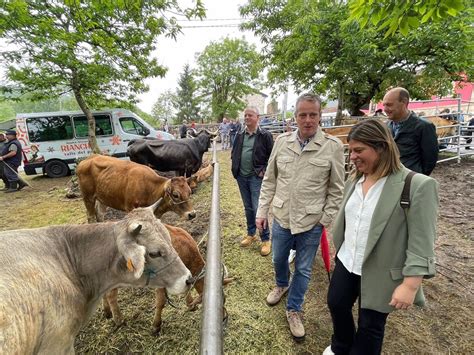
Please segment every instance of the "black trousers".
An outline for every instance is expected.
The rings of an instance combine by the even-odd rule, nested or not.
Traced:
[[[368,355],[373,354],[380,354],[382,348],[385,326],[388,313],[383,313],[369,309],[364,309],[360,307],[360,276],[349,272],[340,261],[336,257],[336,266],[330,283],[327,300],[333,323],[333,334],[331,344],[331,349],[336,354],[349,354],[353,355],[360,354]],[[353,306],[359,297],[359,315],[357,329],[356,329],[352,313]]]

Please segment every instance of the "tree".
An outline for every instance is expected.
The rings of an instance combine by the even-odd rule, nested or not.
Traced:
[[[238,114],[245,106],[243,99],[245,95],[257,92],[260,84],[260,80],[259,76],[262,69],[261,59],[254,46],[242,39],[234,39],[226,38],[218,42],[211,42],[197,58],[197,62],[198,66],[197,71],[199,86],[202,91],[202,96],[210,98],[212,115],[220,122],[225,115],[236,119]]]
[[[197,119],[199,115],[199,103],[200,101],[197,95],[197,85],[193,76],[193,74],[188,64],[186,64],[178,80],[178,86],[174,102],[174,106],[178,111],[176,115],[177,119],[177,123],[181,123],[185,120],[190,120]]]
[[[369,103],[371,99],[378,98],[390,86],[402,85],[408,88],[413,97],[425,98],[435,94],[443,94],[452,91],[452,80],[463,80],[463,71],[470,78],[472,73],[471,59],[473,54],[469,44],[471,40],[466,29],[468,23],[467,16],[463,13],[456,18],[448,18],[442,21],[425,25],[407,36],[396,34],[386,39],[374,26],[362,29],[356,21],[348,21],[349,10],[345,1],[287,2],[283,0],[252,0],[241,9],[241,14],[253,17],[246,27],[252,29],[261,39],[264,45],[265,63],[269,69],[268,78],[273,85],[285,86],[288,78],[296,88],[309,89],[322,94],[328,94],[330,99],[338,98],[338,119],[344,107],[353,115],[362,115],[361,109]]]
[[[351,12],[350,20],[358,20],[362,28],[369,23],[377,27],[379,31],[386,30],[385,36],[394,35],[397,31],[406,36],[410,30],[414,30],[424,23],[439,21],[449,16],[456,17],[465,7],[465,0],[421,0],[417,1],[395,0],[380,0],[376,1],[356,0],[351,0],[349,4]]]
[[[162,34],[174,37],[178,34],[179,28],[174,17],[169,15],[173,13],[185,14],[187,18],[204,16],[204,10],[201,0],[197,0],[193,8],[181,9],[175,0],[121,1],[86,0],[48,1],[5,0],[0,11],[0,35],[13,49],[0,53],[4,63],[8,63],[8,81],[3,89],[14,89],[21,92],[32,92],[32,99],[39,100],[56,97],[66,92],[72,93],[82,111],[86,114],[89,125],[89,141],[93,152],[99,152],[95,136],[95,125],[90,108],[98,108],[111,103],[122,102],[132,104],[136,102],[136,95],[149,89],[143,80],[150,77],[162,77],[167,70],[154,59],[150,59],[151,53],[155,50],[157,37]]]
[[[171,124],[173,117],[175,116],[174,111],[174,102],[176,99],[175,94],[170,90],[168,90],[163,93],[159,95],[156,101],[153,105],[152,110],[152,114],[155,120],[159,122],[160,120],[167,121]]]

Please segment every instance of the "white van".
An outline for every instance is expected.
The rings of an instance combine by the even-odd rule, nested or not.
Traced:
[[[27,175],[45,174],[51,177],[62,177],[67,175],[75,169],[76,159],[90,155],[91,149],[88,140],[88,127],[87,118],[81,110],[77,112],[55,112],[18,114],[16,119],[17,137],[23,147],[23,158],[24,170]],[[94,111],[93,115],[95,119],[97,142],[101,151],[115,157],[126,158],[127,145],[129,141],[136,138],[151,137],[166,140],[175,139],[171,134],[156,130],[133,112],[123,109],[112,109],[101,111]]]

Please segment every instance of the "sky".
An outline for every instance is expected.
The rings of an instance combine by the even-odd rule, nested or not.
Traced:
[[[149,79],[145,82],[150,86],[150,91],[139,96],[140,101],[139,108],[150,114],[153,105],[159,95],[167,90],[175,90],[177,86],[177,81],[183,70],[184,64],[189,64],[191,68],[195,68],[195,60],[196,54],[202,52],[209,43],[213,41],[218,41],[228,36],[231,38],[243,38],[250,43],[255,44],[258,51],[261,47],[259,40],[249,31],[241,32],[237,26],[241,21],[238,7],[247,3],[245,0],[203,0],[206,11],[206,19],[203,21],[184,21],[179,23],[184,27],[189,26],[183,29],[176,41],[172,39],[163,38],[159,40],[158,50],[154,53],[160,63],[168,68],[167,75],[163,78],[159,78]],[[288,107],[291,107],[291,102],[292,98],[290,93]],[[282,97],[278,97],[280,108],[282,104]],[[262,91],[268,95],[271,89],[267,89]],[[208,27],[198,27],[188,28],[194,26],[210,26]],[[228,27],[218,27],[223,25]]]

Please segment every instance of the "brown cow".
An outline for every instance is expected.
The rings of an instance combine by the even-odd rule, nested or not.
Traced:
[[[456,127],[444,127],[447,126],[451,126],[456,125],[459,123],[455,120],[453,120],[436,116],[426,116],[425,118],[433,123],[436,127],[436,132],[439,138],[454,136],[456,133]],[[441,128],[438,127],[443,127]]]
[[[214,163],[211,163],[204,167],[199,170],[188,179],[190,188],[194,191],[197,188],[198,184],[204,181],[210,177],[212,176],[214,168]]]
[[[349,132],[353,126],[349,126],[342,126],[326,127],[322,127],[322,130],[326,133],[340,139],[343,144],[347,144],[347,136]]]
[[[186,303],[189,310],[195,310],[197,306],[202,300],[202,295],[204,287],[204,270],[205,263],[197,244],[189,233],[183,229],[178,227],[174,227],[170,225],[164,224],[170,234],[172,244],[183,262],[196,280],[194,286],[199,295],[194,300],[189,291],[186,297]],[[113,317],[115,323],[119,325],[123,323],[123,317],[117,301],[118,289],[114,289],[107,293],[103,300],[104,313],[107,318]],[[155,315],[153,323],[154,333],[157,334],[161,331],[162,318],[161,320],[162,312],[166,302],[165,290],[161,288],[156,290],[156,306]],[[226,278],[223,283],[225,285],[233,279]]]
[[[87,211],[88,222],[103,221],[105,206],[128,212],[136,208],[150,205],[163,197],[163,202],[155,212],[155,217],[160,218],[165,212],[172,211],[189,220],[195,218],[196,214],[190,199],[191,190],[185,177],[176,177],[169,179],[158,175],[150,168],[137,163],[101,155],[92,155],[78,165],[76,172]]]

